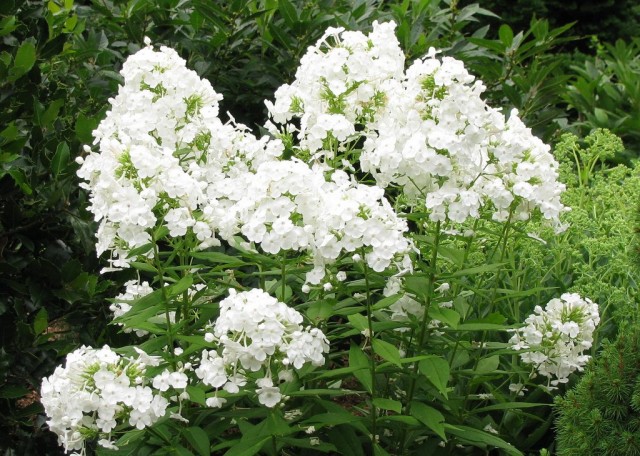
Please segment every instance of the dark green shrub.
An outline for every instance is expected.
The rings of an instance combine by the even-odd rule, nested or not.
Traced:
[[[473,72],[481,78],[487,86],[487,97],[496,105],[503,106],[504,110],[518,109],[520,116],[537,135],[548,141],[568,122],[566,110],[560,105],[569,79],[566,56],[557,53],[559,47],[573,39],[568,33],[572,25],[566,25],[556,28],[551,28],[546,20],[534,20],[526,30],[515,32],[507,24],[500,26],[497,39],[487,39],[488,28],[481,29],[468,39],[470,47],[462,53],[463,58],[469,65]]]
[[[92,218],[85,210],[86,198],[77,188],[74,158],[82,142],[90,141],[97,114],[112,89],[100,71],[112,67],[116,54],[102,47],[94,32],[85,33],[84,22],[70,1],[64,3],[15,1],[2,3],[0,14],[0,31],[4,44],[0,57],[0,126],[0,286],[0,433],[3,437],[0,448],[10,448],[18,454],[46,454],[58,451],[49,434],[41,435],[42,419],[37,418],[42,409],[36,395],[42,377],[53,370],[59,358],[80,344],[104,343],[105,304],[102,293],[110,285],[95,274],[98,264],[93,247]]]
[[[557,408],[558,456],[565,456],[604,456],[622,455],[627,456],[640,455],[640,326],[635,322],[622,326],[615,342],[607,342],[599,356],[593,360],[586,373],[574,389],[568,392],[566,396],[557,400]]]
[[[632,36],[637,36],[640,25],[640,10],[637,3],[632,0],[608,0],[597,2],[585,2],[553,0],[518,0],[514,1],[504,0],[485,0],[482,5],[500,16],[501,21],[508,24],[517,29],[525,29],[533,17],[548,19],[552,27],[558,27],[571,22],[576,22],[574,32],[582,37],[596,36],[602,41],[613,42],[619,39],[626,39]],[[584,50],[588,49],[588,40],[572,43],[567,49],[578,46]]]
[[[614,45],[606,44],[599,47],[595,56],[587,57],[571,66],[575,75],[572,79],[564,98],[570,107],[576,111],[578,124],[587,131],[597,128],[607,128],[621,137],[624,141],[630,156],[637,157],[640,152],[640,79],[640,37],[629,42],[617,41]]]

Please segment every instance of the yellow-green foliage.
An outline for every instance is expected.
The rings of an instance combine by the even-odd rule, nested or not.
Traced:
[[[526,267],[528,277],[533,281],[541,280],[541,284],[558,289],[555,294],[566,291],[577,292],[599,303],[605,332],[615,331],[614,326],[605,324],[609,318],[619,316],[624,319],[630,312],[635,311],[638,294],[638,282],[640,275],[635,266],[635,228],[637,205],[640,198],[640,163],[634,163],[632,167],[621,165],[609,168],[604,161],[624,149],[619,138],[606,130],[597,130],[581,141],[573,134],[565,134],[555,148],[555,154],[561,165],[561,180],[567,183],[567,189],[563,197],[563,203],[572,208],[563,219],[569,226],[565,233],[557,236],[541,226],[539,235],[547,240],[547,244],[522,243],[517,252]]]

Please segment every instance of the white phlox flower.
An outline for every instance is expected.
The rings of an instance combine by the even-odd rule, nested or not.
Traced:
[[[319,284],[325,276],[325,266],[335,261],[340,255],[357,251],[364,251],[366,261],[372,269],[379,272],[397,263],[403,265],[412,246],[404,235],[408,229],[406,221],[397,215],[379,187],[359,184],[352,181],[346,173],[338,170],[332,173],[329,181],[325,177],[325,170],[321,167],[310,167],[298,160],[266,162],[260,165],[255,173],[247,173],[236,203],[229,207],[227,213],[232,214],[237,226],[230,231],[240,231],[248,240],[256,243],[267,253],[276,254],[284,250],[306,251],[311,255],[314,267],[306,276],[308,283]]]
[[[383,87],[387,81],[401,78],[404,67],[404,56],[394,32],[395,26],[394,22],[382,23],[374,22],[372,32],[366,35],[361,32],[347,31],[341,28],[329,28],[322,37],[302,58],[294,81],[279,88],[276,92],[274,101],[265,101],[272,121],[283,126],[282,131],[296,131],[300,149],[309,150],[315,158],[332,158],[330,149],[324,147],[332,141],[345,142],[358,136],[356,125],[371,121],[376,117],[376,113],[386,102]],[[286,124],[294,118],[301,120],[299,130]]]
[[[157,360],[138,349],[140,356],[136,359],[122,357],[111,350],[107,345],[99,350],[84,346],[67,355],[65,367],[58,366],[52,375],[42,381],[41,400],[48,418],[47,423],[51,431],[57,434],[59,442],[67,451],[76,450],[84,451],[86,439],[98,439],[100,445],[114,450],[115,445],[111,439],[111,433],[116,426],[125,424],[140,429],[150,426],[164,416],[169,402],[155,390],[146,385],[145,373],[147,365],[154,365]]]
[[[394,33],[395,22],[375,24],[370,35],[331,28],[303,57],[293,82],[277,89],[274,102],[267,102],[271,131],[283,137],[298,136],[293,152],[335,167],[345,159],[335,160],[335,154],[362,147],[359,157],[360,169],[373,175],[382,189],[392,184],[401,186],[411,203],[425,205],[432,220],[461,223],[470,218],[479,218],[482,207],[487,207],[494,220],[527,220],[535,210],[559,230],[564,228],[558,217],[568,209],[561,204],[560,197],[566,186],[558,182],[558,166],[549,149],[524,126],[514,109],[507,119],[499,110],[489,107],[481,97],[486,87],[467,71],[462,62],[451,57],[437,57],[433,48],[421,59],[416,60],[406,71],[404,57]],[[353,162],[348,164],[343,170],[353,172]]]
[[[264,161],[272,160],[283,152],[280,141],[254,137],[247,128],[232,121],[225,124],[218,118],[218,103],[223,97],[215,92],[208,81],[200,78],[195,72],[186,68],[186,63],[174,50],[164,47],[157,51],[149,45],[127,59],[121,72],[124,82],[115,98],[110,100],[111,108],[94,133],[99,152],[88,151],[77,174],[87,182],[80,185],[90,191],[90,208],[99,224],[96,248],[98,255],[110,251],[110,270],[127,267],[132,259],[127,257],[130,250],[150,243],[152,230],[161,224],[168,228],[170,236],[175,237],[193,233],[201,249],[219,244],[218,233],[228,237],[235,233],[224,232],[229,222],[223,218],[227,204],[224,189],[226,179],[235,174],[246,172]]]
[[[221,388],[232,394],[240,391],[248,382],[247,374],[264,369],[268,375],[256,383],[259,403],[271,408],[281,401],[282,397],[277,386],[272,385],[271,375],[276,375],[281,381],[290,381],[294,378],[290,368],[299,369],[307,362],[317,367],[325,363],[324,355],[330,350],[328,341],[320,329],[302,326],[303,318],[301,314],[259,289],[254,289],[240,293],[230,289],[230,296],[220,302],[220,315],[213,326],[212,333],[212,341],[217,342],[220,350],[203,350],[199,365],[195,370],[196,375],[206,384],[217,389]]]
[[[560,383],[566,383],[570,374],[576,370],[581,371],[591,357],[583,353],[592,347],[593,339],[593,333],[600,320],[598,305],[587,298],[581,298],[577,293],[564,293],[561,297],[552,299],[543,310],[540,306],[536,306],[534,313],[525,319],[525,326],[515,331],[509,342],[515,350],[523,350],[520,356],[525,363],[532,364],[537,373],[548,378],[552,386],[556,386]]]

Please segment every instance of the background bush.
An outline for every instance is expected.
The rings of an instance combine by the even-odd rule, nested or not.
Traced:
[[[499,13],[501,22],[506,23],[516,29],[526,29],[532,17],[548,19],[552,27],[558,27],[575,21],[574,33],[583,38],[569,47],[577,46],[584,51],[589,49],[589,37],[595,36],[602,42],[614,42],[619,39],[626,39],[630,37],[637,36],[640,25],[640,8],[636,1],[630,0],[608,0],[596,2],[549,0],[535,0],[531,1],[521,0],[512,1],[506,0],[487,0],[482,2],[482,6]]]

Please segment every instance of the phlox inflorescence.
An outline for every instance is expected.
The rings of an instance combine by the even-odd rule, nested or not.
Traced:
[[[233,202],[222,197],[221,192],[228,187],[226,179],[238,173],[243,173],[281,153],[280,143],[265,137],[257,139],[246,128],[233,122],[223,123],[218,116],[218,103],[222,97],[214,91],[209,82],[198,77],[172,49],[162,47],[158,52],[149,45],[127,59],[121,72],[125,81],[115,98],[110,100],[111,110],[93,133],[100,152],[90,152],[83,160],[78,175],[88,182],[80,184],[92,194],[90,208],[99,222],[97,248],[98,255],[109,250],[111,266],[115,268],[129,267],[128,251],[150,243],[152,230],[159,225],[166,226],[171,237],[184,236],[189,230],[197,240],[199,249],[219,245],[216,232],[225,232],[225,209]]]
[[[273,133],[284,138],[294,134],[299,142],[294,148],[299,154],[340,167],[336,154],[348,152],[362,144],[358,158],[360,169],[371,174],[379,187],[399,184],[410,201],[422,203],[428,209],[431,220],[461,223],[470,218],[478,218],[482,207],[489,207],[494,221],[527,220],[536,209],[560,231],[564,228],[558,217],[566,210],[559,199],[565,187],[558,180],[558,165],[547,146],[526,128],[514,109],[507,120],[501,112],[488,106],[481,98],[485,86],[466,71],[462,62],[450,57],[437,58],[434,48],[404,71],[404,57],[394,33],[395,23],[375,24],[369,36],[333,28],[304,56],[294,82],[281,87],[275,94],[275,101],[267,103],[272,122],[267,124]]]
[[[255,381],[259,403],[272,408],[284,399],[279,389],[273,382],[274,377],[284,381],[291,380],[293,375],[290,369],[301,369],[307,362],[316,367],[325,364],[324,356],[329,350],[329,343],[324,334],[318,328],[302,327],[303,315],[258,288],[238,293],[234,290],[230,290],[230,295],[220,302],[220,315],[212,325],[210,331],[205,334],[205,340],[218,345],[219,350],[204,350],[195,373],[204,383],[217,389],[221,388],[229,393],[236,393],[248,383],[251,373],[262,372],[265,376]],[[222,406],[225,401],[215,395],[210,402],[210,406]]]
[[[97,254],[110,251],[112,268],[127,268],[130,262],[129,251],[149,244],[157,226],[165,226],[170,237],[195,236],[197,248],[204,249],[241,234],[271,255],[286,250],[304,251],[311,255],[314,268],[307,278],[310,283],[319,283],[325,274],[324,267],[342,254],[364,248],[366,262],[378,272],[394,264],[407,269],[410,244],[405,238],[406,223],[396,215],[379,187],[359,185],[344,174],[293,160],[280,160],[283,149],[279,139],[253,137],[244,126],[232,122],[222,123],[218,116],[218,102],[221,98],[208,83],[189,70],[173,50],[162,47],[158,53],[148,46],[128,59],[122,70],[125,82],[116,98],[111,100],[112,108],[94,133],[100,152],[89,152],[77,174],[88,182],[81,185],[91,192],[91,210],[99,222]],[[151,248],[138,254],[152,255]]]
[[[138,429],[142,429],[153,424],[165,415],[169,402],[154,386],[150,386],[150,380],[146,375],[147,368],[158,364],[158,358],[149,356],[140,350],[137,359],[120,356],[107,346],[100,349],[95,349],[84,346],[67,355],[65,367],[58,367],[50,377],[43,379],[41,391],[41,401],[47,413],[49,428],[58,435],[60,444],[68,451],[77,450],[84,452],[85,440],[98,438],[100,445],[109,448],[115,447],[110,436],[117,426],[125,424]]]
[[[515,350],[523,351],[520,356],[525,363],[532,364],[537,373],[548,378],[551,386],[555,387],[560,383],[566,383],[570,374],[577,370],[582,370],[591,357],[583,353],[592,347],[593,341],[593,333],[600,320],[598,305],[587,298],[581,298],[577,293],[564,293],[561,297],[552,299],[544,309],[537,305],[533,312],[525,321],[525,326],[517,330],[509,342]]]

